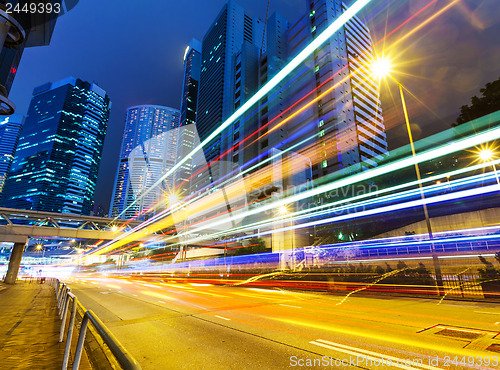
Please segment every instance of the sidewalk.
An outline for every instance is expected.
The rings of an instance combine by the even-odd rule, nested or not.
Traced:
[[[0,368],[5,369],[61,369],[64,352],[64,343],[58,343],[60,326],[61,322],[57,314],[56,300],[54,290],[50,285],[33,282],[17,281],[15,285],[10,286],[0,283]]]

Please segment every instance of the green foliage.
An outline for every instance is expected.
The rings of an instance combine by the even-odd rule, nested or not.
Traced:
[[[500,110],[500,78],[492,82],[487,83],[485,87],[480,90],[482,97],[473,96],[471,99],[471,105],[465,105],[461,107],[460,112],[461,112],[453,126],[458,125]]]
[[[239,255],[243,255],[254,254],[263,253],[267,251],[266,245],[264,240],[260,238],[254,237],[249,240],[249,245],[244,247],[239,248],[235,250],[234,255],[238,256]]]
[[[484,266],[483,268],[479,268],[478,271],[480,276],[479,281],[489,281],[496,280],[500,279],[500,269],[495,268],[492,263],[486,260],[483,256],[479,256],[480,261],[482,262]],[[500,261],[500,252],[496,252],[495,258],[499,263]]]

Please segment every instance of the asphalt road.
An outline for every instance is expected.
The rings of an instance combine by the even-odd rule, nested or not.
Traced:
[[[281,369],[286,368],[443,369],[480,368],[500,369],[500,305],[488,303],[443,301],[440,305],[437,300],[414,298],[370,298],[353,295],[347,298],[326,294],[195,284],[127,278],[83,277],[67,280],[72,290],[86,308],[92,309],[139,362],[144,369]]]

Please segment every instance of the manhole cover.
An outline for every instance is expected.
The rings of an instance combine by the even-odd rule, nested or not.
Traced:
[[[451,329],[447,328],[445,329],[437,332],[434,334],[441,335],[461,339],[474,340],[484,335],[482,333],[472,332],[463,330]]]
[[[500,344],[496,343],[492,344],[488,347],[486,348],[487,350],[500,353]]]

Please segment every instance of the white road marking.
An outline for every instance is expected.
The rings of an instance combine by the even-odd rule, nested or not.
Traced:
[[[290,305],[284,304],[279,304],[279,305],[287,307],[298,308],[300,308],[301,310],[302,307]]]
[[[479,311],[475,311],[473,312],[478,313],[489,314],[500,315],[500,312],[495,312]]]
[[[476,305],[467,305],[451,304],[441,304],[444,306],[457,307],[474,308],[480,308]]]
[[[218,315],[214,315],[214,316],[224,320],[230,321],[231,319],[223,317]]]
[[[384,360],[386,364],[390,359],[391,366],[398,367],[398,368],[411,370],[416,369],[426,369],[435,370],[439,369],[439,368],[423,364],[411,364],[415,366],[407,366],[404,359],[399,358],[383,354],[354,347],[328,341],[326,340],[318,339],[314,341],[309,342],[309,343],[336,351],[345,353],[359,357],[364,357],[366,362],[366,359],[379,362],[379,361]]]

